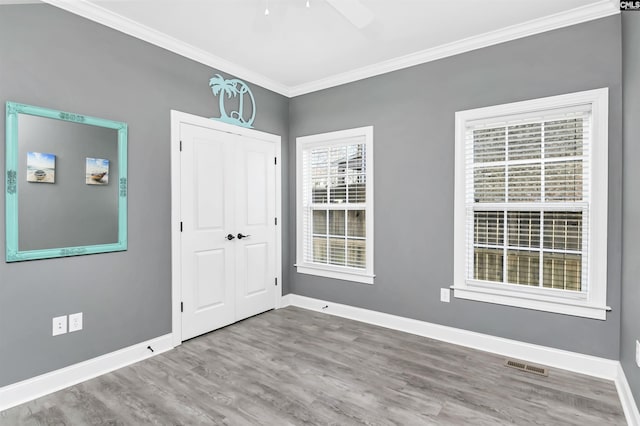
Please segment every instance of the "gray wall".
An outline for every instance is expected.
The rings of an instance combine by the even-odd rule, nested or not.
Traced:
[[[170,288],[170,110],[174,109],[207,117],[216,116],[218,103],[209,90],[208,79],[217,71],[74,15],[46,5],[0,6],[0,101],[3,105],[8,100],[125,122],[129,124],[129,229],[129,250],[124,252],[8,264],[0,261],[0,386],[79,362],[168,333],[171,329]],[[257,129],[283,136],[283,159],[287,162],[288,98],[252,85],[258,109],[255,125]],[[76,312],[84,312],[84,331],[51,337],[52,317]],[[4,150],[0,150],[0,170],[4,171]],[[0,242],[5,240],[4,226],[0,226]],[[288,181],[287,170],[283,167],[283,182]],[[0,197],[0,210],[4,213],[4,197]],[[4,244],[0,244],[0,257],[4,259]],[[286,192],[283,196],[283,207],[288,205]],[[288,247],[283,254],[285,260],[289,256]],[[4,129],[3,113],[0,125]]]
[[[635,363],[635,341],[640,338],[640,271],[640,192],[637,187],[640,180],[640,12],[622,12],[623,79],[624,94],[623,99],[623,150],[624,154],[623,171],[623,224],[624,228],[622,266],[622,309],[620,359],[628,381],[637,403],[640,407],[640,370]]]
[[[290,177],[291,217],[295,218],[295,137],[368,125],[374,125],[375,178],[375,282],[373,286],[298,274],[290,264],[290,285],[293,293],[517,340],[614,359],[618,359],[620,315],[621,183],[621,76],[620,17],[614,16],[486,48],[295,98],[290,103]],[[602,321],[457,299],[448,304],[439,302],[440,289],[453,283],[454,128],[455,111],[596,88],[610,87],[610,149],[608,256],[608,303],[614,310]],[[289,245],[295,247],[295,225],[291,221]]]

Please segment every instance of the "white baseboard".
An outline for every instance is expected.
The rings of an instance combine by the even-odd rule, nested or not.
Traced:
[[[439,340],[508,357],[527,361],[614,381],[628,424],[634,426],[640,426],[640,415],[623,370],[619,361],[602,358],[493,336],[383,313],[355,307],[292,294],[288,294],[282,297],[281,307],[294,306],[346,318]]]
[[[618,361],[517,341],[412,319],[350,306],[306,297],[293,294],[287,294],[286,301],[290,305],[347,318],[418,335],[467,347],[558,368],[609,380],[615,380],[618,375]]]
[[[628,425],[633,426],[640,426],[640,413],[636,404],[625,374],[621,365],[619,363],[618,370],[618,374],[615,380],[615,384],[619,395]]]
[[[168,334],[76,364],[0,388],[0,412],[7,409],[96,377],[167,351],[173,348],[172,335]],[[151,346],[155,352],[150,351],[146,346]]]
[[[294,306],[342,317],[435,339],[463,346],[589,375],[614,381],[617,389],[628,424],[632,426],[640,426],[640,415],[622,367],[618,361],[611,360],[492,336],[393,315],[292,294],[282,296],[280,307]],[[173,348],[172,335],[168,334],[93,359],[0,388],[0,412],[29,401],[162,353]],[[147,345],[155,349],[153,353],[148,350]]]
[[[640,426],[640,415],[623,370],[619,361],[602,358],[493,336],[407,318],[293,294],[288,294],[282,297],[281,307],[294,306],[410,333],[467,347],[536,363],[614,381],[628,424],[632,426]]]
[[[292,299],[294,295],[292,294],[286,294],[281,297],[280,305],[279,306],[280,308],[284,308],[292,305]]]

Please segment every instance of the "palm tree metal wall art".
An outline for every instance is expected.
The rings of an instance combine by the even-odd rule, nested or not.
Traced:
[[[256,110],[255,100],[249,86],[244,82],[238,79],[225,79],[219,74],[217,74],[209,80],[209,85],[214,95],[219,97],[220,117],[215,119],[228,123],[249,128],[253,128],[252,124],[255,118]],[[238,96],[238,107],[237,111],[231,111],[228,115],[225,106],[225,99],[237,98]],[[251,102],[251,115],[247,118],[248,113],[244,113],[246,97]]]

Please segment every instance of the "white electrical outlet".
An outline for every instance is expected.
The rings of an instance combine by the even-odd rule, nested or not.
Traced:
[[[83,314],[81,311],[80,313],[70,314],[69,317],[69,332],[72,332],[82,330],[83,326]]]
[[[52,327],[52,335],[54,336],[67,333],[67,315],[53,318]]]
[[[450,289],[448,288],[441,288],[441,294],[440,298],[441,302],[444,302],[449,303],[450,301]]]
[[[636,349],[635,356],[635,360],[638,367],[640,367],[640,341],[636,340],[636,346],[635,344]]]

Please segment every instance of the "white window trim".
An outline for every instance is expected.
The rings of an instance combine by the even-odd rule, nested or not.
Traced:
[[[373,162],[373,126],[363,127],[301,137],[296,139],[296,224],[297,235],[296,254],[296,264],[297,272],[300,273],[368,284],[373,284],[375,276],[373,272],[374,256],[374,223]],[[366,156],[366,206],[365,210],[366,220],[366,268],[362,269],[329,265],[316,264],[304,261],[303,249],[304,241],[303,216],[303,151],[318,146],[325,146],[337,144],[346,139],[365,136]]]
[[[507,104],[456,112],[455,121],[455,175],[454,232],[454,297],[459,298],[604,320],[610,308],[606,304],[607,280],[607,226],[608,204],[608,88],[592,90]],[[589,214],[591,223],[591,233],[588,251],[588,272],[589,288],[586,295],[572,295],[552,289],[540,289],[520,288],[506,284],[480,284],[476,282],[468,282],[465,277],[466,263],[465,163],[465,140],[467,123],[474,120],[490,120],[496,117],[574,106],[584,104],[592,104],[592,135],[593,135],[590,184],[592,189]]]

